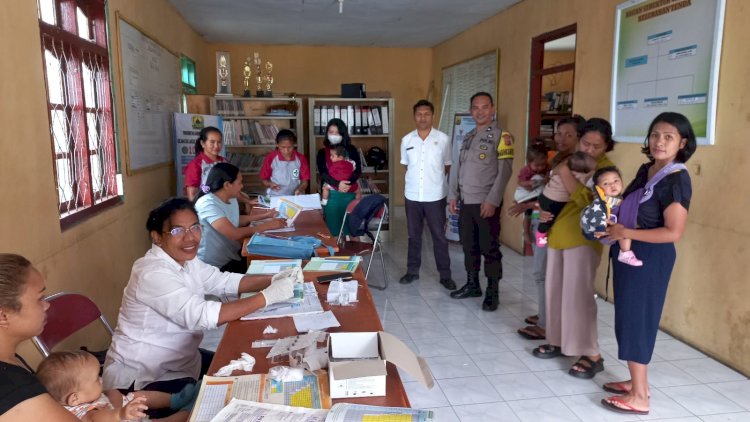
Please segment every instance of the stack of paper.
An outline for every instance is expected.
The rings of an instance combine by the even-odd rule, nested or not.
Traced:
[[[273,275],[290,268],[301,267],[302,261],[301,259],[273,259],[271,260],[252,260],[246,274],[269,274]]]

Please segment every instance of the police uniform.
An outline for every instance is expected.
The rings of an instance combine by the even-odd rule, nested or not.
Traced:
[[[512,142],[506,143],[502,138],[503,131],[496,122],[492,122],[488,127],[479,131],[475,129],[467,134],[461,147],[456,173],[457,177],[451,178],[448,199],[460,201],[459,222],[460,237],[464,252],[464,262],[468,276],[467,285],[451,294],[453,298],[476,297],[481,296],[478,279],[478,273],[481,266],[481,256],[484,256],[485,274],[489,280],[487,294],[483,308],[493,310],[497,308],[497,283],[502,276],[502,255],[499,248],[500,222],[500,209],[505,188],[511,176],[514,148]],[[483,202],[487,202],[497,207],[494,214],[487,218],[480,217],[480,207]],[[494,306],[488,302],[494,302]]]

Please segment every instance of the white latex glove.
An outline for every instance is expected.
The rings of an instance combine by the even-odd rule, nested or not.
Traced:
[[[302,269],[299,267],[294,267],[285,270],[273,276],[271,282],[272,284],[278,280],[283,279],[290,278],[293,282],[302,283],[304,282]]]
[[[301,278],[302,274],[300,268],[295,268],[286,270],[272,277],[271,285],[260,292],[265,296],[266,306],[290,299],[294,294],[294,285],[297,275]],[[294,270],[299,270],[299,273],[293,273]]]

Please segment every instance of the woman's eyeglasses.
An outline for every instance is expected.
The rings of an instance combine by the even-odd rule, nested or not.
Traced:
[[[188,230],[191,234],[196,235],[200,234],[202,230],[202,226],[199,224],[194,224],[188,228],[182,227],[175,227],[165,233],[169,233],[172,237],[181,237],[185,235]]]

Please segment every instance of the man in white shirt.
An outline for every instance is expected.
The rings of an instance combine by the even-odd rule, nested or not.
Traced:
[[[287,278],[280,279],[276,275],[271,283],[268,276],[251,276],[220,271],[216,268],[201,261],[196,256],[201,237],[201,226],[191,201],[183,198],[171,198],[149,213],[147,225],[153,244],[150,250],[134,263],[129,282],[124,291],[116,330],[104,364],[103,382],[106,389],[139,390],[143,389],[178,393],[187,383],[194,383],[202,373],[201,356],[198,347],[203,337],[203,331],[237,319],[270,304],[285,300],[293,296],[293,282]],[[207,294],[237,297],[241,292],[260,291],[257,295],[224,303],[204,299]]]
[[[408,246],[407,273],[400,279],[400,283],[407,284],[418,279],[421,262],[422,233],[425,220],[431,233],[435,260],[440,277],[440,282],[447,290],[455,290],[456,286],[451,276],[448,242],[445,236],[444,227],[446,216],[447,176],[451,163],[451,155],[450,140],[446,134],[432,127],[434,112],[434,105],[426,100],[420,100],[413,107],[414,120],[417,128],[402,139],[401,148],[401,164],[406,165],[405,186],[405,203],[409,241]]]

